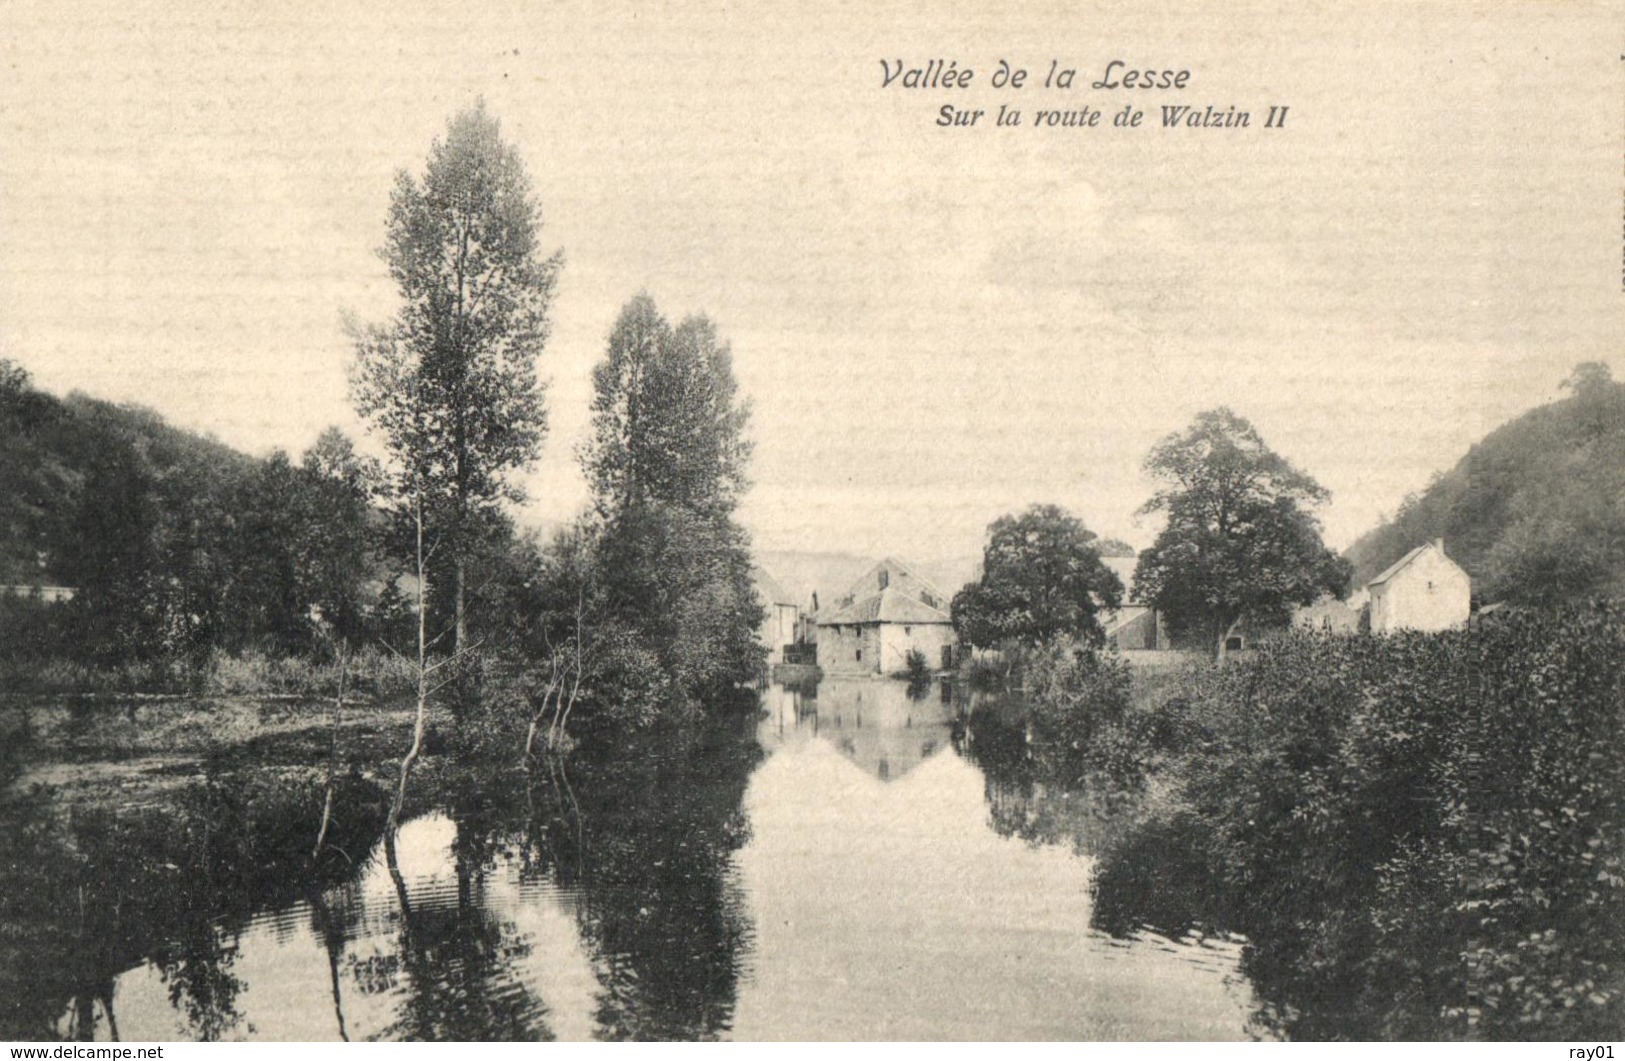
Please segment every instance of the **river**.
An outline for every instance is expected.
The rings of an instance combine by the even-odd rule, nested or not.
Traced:
[[[435,1038],[890,1039],[1248,1039],[1258,1000],[1238,968],[1242,943],[1233,939],[1170,939],[1145,929],[1116,937],[1091,928],[1092,848],[1113,824],[1090,794],[1054,790],[1013,767],[1010,735],[983,735],[945,695],[883,680],[829,681],[765,692],[761,713],[685,746],[547,768],[525,788],[449,786],[403,824],[392,850],[380,840],[347,856],[355,867],[317,886],[256,900],[235,916],[209,912],[207,896],[136,925],[128,912],[100,930],[128,940],[68,988],[52,978],[24,1003],[62,1037],[162,1040],[204,1038],[290,1040]]]

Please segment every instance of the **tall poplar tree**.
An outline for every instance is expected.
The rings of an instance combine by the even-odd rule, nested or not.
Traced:
[[[535,368],[549,332],[549,310],[562,257],[540,250],[541,211],[521,160],[481,101],[452,117],[444,137],[433,142],[422,177],[400,171],[391,197],[386,241],[381,251],[400,293],[400,310],[388,324],[354,327],[356,355],[351,385],[357,409],[383,437],[392,457],[393,491],[404,513],[419,512],[430,529],[431,555],[451,568],[456,648],[467,643],[467,563],[483,520],[505,502],[523,500],[515,475],[537,458],[547,427],[544,388]]]

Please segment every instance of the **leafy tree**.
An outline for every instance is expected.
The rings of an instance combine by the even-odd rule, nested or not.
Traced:
[[[714,697],[761,665],[761,653],[753,639],[762,615],[753,593],[746,537],[731,518],[745,483],[747,406],[738,398],[729,349],[706,317],[690,317],[673,329],[646,293],[628,302],[611,333],[605,358],[594,368],[594,433],[580,457],[593,488],[603,536],[597,554],[607,613],[656,657],[677,701]]]
[[[151,654],[159,638],[155,604],[158,579],[153,544],[159,519],[150,479],[135,453],[122,446],[109,446],[87,467],[72,534],[63,538],[60,563],[71,573],[80,590],[69,606],[82,653],[100,662],[114,663]]]
[[[351,440],[337,427],[329,427],[302,457],[300,472],[314,504],[298,563],[308,605],[315,607],[340,638],[359,638],[365,625],[364,580],[376,569],[373,512],[370,502],[380,474],[375,462],[358,455]]]
[[[963,588],[953,599],[951,611],[956,630],[962,640],[979,648],[1011,642],[1032,646],[1067,634],[1098,646],[1104,639],[1097,613],[1120,606],[1124,588],[1117,576],[1101,563],[1098,539],[1078,518],[1057,505],[1035,504],[1019,515],[1005,515],[990,525],[990,540],[984,551],[982,579]]]
[[[40,436],[56,417],[58,406],[50,396],[32,389],[27,371],[8,359],[0,358],[0,583],[17,582],[32,584],[40,579],[39,552],[47,552],[50,498],[63,490],[59,474],[53,465],[47,441]]]
[[[764,658],[755,636],[763,615],[750,578],[750,558],[744,532],[729,520],[714,520],[672,503],[648,502],[622,514],[604,528],[600,571],[612,619],[637,632],[643,646],[656,654],[673,700],[681,705],[718,699],[736,682],[755,676]]]
[[[29,383],[28,370],[8,357],[0,357],[0,411],[7,413],[29,392]]]
[[[451,119],[444,139],[434,140],[422,179],[399,172],[390,205],[387,240],[381,252],[399,289],[402,307],[389,325],[353,328],[357,354],[351,383],[357,408],[383,436],[394,465],[393,491],[404,515],[420,509],[430,530],[431,554],[447,557],[452,570],[455,647],[466,643],[467,559],[479,520],[505,501],[520,501],[523,492],[512,476],[536,459],[547,427],[543,389],[535,366],[549,333],[548,313],[562,257],[544,257],[539,247],[540,211],[516,148],[501,138],[499,125],[480,102]]]
[[[1254,426],[1225,407],[1199,414],[1189,428],[1162,439],[1146,458],[1145,469],[1165,484],[1142,508],[1142,513],[1163,512],[1168,522],[1151,548],[1142,553],[1134,577],[1140,592],[1163,613],[1176,634],[1199,634],[1221,659],[1228,638],[1243,619],[1266,624],[1285,622],[1292,604],[1308,604],[1325,592],[1345,593],[1349,576],[1348,565],[1325,547],[1309,507],[1327,501],[1329,492],[1267,447]]]
[[[602,514],[607,516],[650,501],[673,504],[712,518],[730,517],[746,485],[744,469],[752,448],[743,434],[749,407],[738,399],[730,348],[717,337],[715,325],[705,316],[688,317],[673,330],[647,293],[640,293],[624,307],[611,333],[606,357],[594,369],[594,433],[582,458]]]
[[[1135,548],[1119,538],[1100,539],[1097,546],[1097,550],[1102,557],[1125,558],[1134,558],[1137,554]]]
[[[353,639],[361,635],[364,620],[363,583],[374,571],[370,495],[373,473],[369,463],[358,457],[348,439],[335,427],[324,433],[296,465],[279,449],[243,479],[230,501],[230,532],[225,539],[224,580],[216,644],[228,649],[256,647],[279,654],[303,653],[320,643],[318,622],[342,638]]]
[[[1594,361],[1579,363],[1562,385],[1577,397],[1593,396],[1606,394],[1612,382],[1612,371],[1606,363]]]

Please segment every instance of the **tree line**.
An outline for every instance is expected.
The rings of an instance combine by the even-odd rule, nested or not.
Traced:
[[[1174,642],[1223,655],[1229,638],[1241,627],[1253,632],[1286,626],[1293,608],[1327,596],[1340,599],[1421,543],[1444,537],[1454,558],[1473,577],[1475,604],[1499,602],[1548,608],[1585,599],[1619,599],[1625,592],[1625,518],[1616,500],[1625,493],[1625,392],[1602,363],[1583,363],[1565,381],[1568,398],[1533,410],[1494,431],[1422,493],[1408,497],[1395,517],[1361,538],[1341,557],[1324,546],[1316,512],[1331,496],[1316,480],[1270,449],[1252,424],[1226,407],[1200,413],[1187,428],[1164,437],[1147,455],[1144,469],[1162,485],[1139,512],[1165,520],[1153,544],[1139,554],[1133,577],[1136,602],[1156,608]],[[980,579],[956,596],[952,615],[962,642],[978,648],[1035,646],[1063,635],[1097,646],[1105,640],[1099,617],[1122,606],[1127,588],[1100,560],[1117,552],[1074,515],[1054,505],[1036,505],[991,524]]]
[[[1228,640],[1244,621],[1261,626],[1284,626],[1294,605],[1308,604],[1324,595],[1345,596],[1350,576],[1349,564],[1324,546],[1314,508],[1330,498],[1324,487],[1269,448],[1253,425],[1226,407],[1200,413],[1188,428],[1165,437],[1147,456],[1144,468],[1163,485],[1140,510],[1166,519],[1153,545],[1139,554],[1133,578],[1138,602],[1157,608],[1175,640],[1206,647],[1221,658]],[[1078,517],[1055,505],[1034,505],[1021,514],[1002,517],[991,525],[980,580],[963,588],[953,601],[952,616],[961,641],[978,648],[1029,649],[1066,637],[1096,648],[1105,642],[1101,616],[1124,605],[1127,588],[1101,557],[1119,554],[1114,543],[1103,543]]]
[[[64,656],[93,667],[159,664],[154,681],[178,682],[221,654],[324,658],[370,650],[412,666],[422,702],[444,699],[459,718],[500,709],[506,724],[527,717],[555,741],[570,720],[611,719],[630,724],[716,702],[761,666],[752,635],[761,618],[749,578],[748,541],[733,517],[746,480],[748,407],[738,394],[729,345],[702,314],[671,324],[646,293],[625,304],[593,375],[593,435],[578,456],[593,490],[593,506],[551,541],[517,531],[510,514],[548,434],[547,391],[536,369],[548,341],[553,295],[564,258],[543,248],[541,210],[519,154],[481,102],[455,115],[431,146],[422,172],[397,174],[380,254],[400,295],[392,318],[374,322],[350,319],[352,400],[384,458],[365,457],[341,431],[331,428],[298,460],[280,451],[258,460],[165,424],[154,414],[74,396],[63,403],[34,389],[20,367],[0,362],[0,436],[5,442],[7,582],[59,582],[78,591],[65,608],[7,599],[33,640],[29,662]]]

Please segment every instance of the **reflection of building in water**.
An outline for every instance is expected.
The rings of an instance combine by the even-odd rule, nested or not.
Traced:
[[[882,780],[896,780],[950,743],[950,705],[929,688],[919,698],[910,697],[908,687],[900,681],[836,680],[792,686],[774,685],[766,696],[767,716],[761,733],[764,743],[788,744],[807,739],[824,739],[867,774]]]

